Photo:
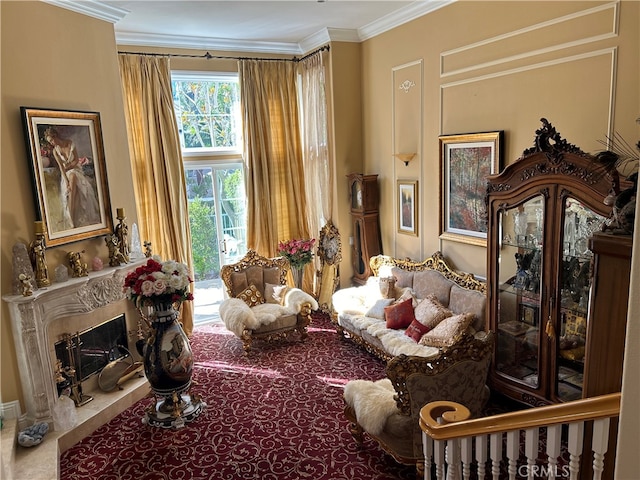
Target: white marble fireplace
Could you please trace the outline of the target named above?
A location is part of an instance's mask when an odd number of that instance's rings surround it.
[[[127,273],[143,263],[146,259],[137,262],[90,273],[88,277],[72,278],[63,283],[55,283],[48,287],[35,290],[32,296],[25,297],[20,295],[2,296],[9,307],[13,334],[27,418],[29,422],[52,422],[52,411],[57,398],[57,390],[54,377],[56,364],[54,344],[66,333],[74,334],[101,323],[123,313],[125,314],[130,346],[134,343],[138,312],[125,297],[122,290],[123,282]],[[91,395],[91,388],[98,387],[95,380],[87,386],[83,385],[84,392]]]

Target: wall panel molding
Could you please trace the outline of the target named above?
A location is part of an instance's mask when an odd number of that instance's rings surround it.
[[[618,36],[619,12],[619,1],[609,3],[546,21],[440,53],[440,77],[444,78],[543,55],[604,40]],[[540,47],[531,50],[530,45]],[[518,41],[522,43],[522,47],[518,47]],[[504,52],[511,53],[503,57]]]
[[[492,73],[445,83],[440,85],[439,110],[440,125],[439,129],[441,136],[444,132],[444,94],[446,90],[456,87],[476,83],[483,82],[502,77],[520,74],[521,73],[570,63],[601,56],[609,57],[609,71],[600,74],[605,75],[609,78],[608,93],[608,105],[607,136],[612,137],[613,133],[613,123],[616,92],[617,47],[611,47],[541,62],[533,64],[509,69]]]
[[[393,166],[392,196],[394,230],[393,255],[423,258],[423,232],[425,216],[424,208],[423,155],[422,149],[423,123],[424,61],[420,59],[391,68],[392,132],[390,159]],[[399,179],[404,180],[418,180],[417,196],[418,202],[418,236],[410,236],[397,232],[397,227],[399,216],[399,208],[395,182]],[[406,166],[402,160],[393,156],[401,153],[415,153],[416,155]]]

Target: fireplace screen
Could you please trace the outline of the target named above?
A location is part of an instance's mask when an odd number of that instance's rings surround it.
[[[92,375],[98,373],[111,361],[124,358],[130,355],[127,336],[125,315],[122,314],[101,324],[81,332],[68,336],[64,339],[55,343],[56,358],[62,362],[63,367],[73,366],[78,374],[78,380],[83,381]]]

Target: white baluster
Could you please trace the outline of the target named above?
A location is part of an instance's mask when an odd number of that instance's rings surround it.
[[[506,434],[507,439],[506,456],[508,459],[508,474],[510,480],[515,480],[516,476],[517,466],[517,461],[519,457],[519,430],[511,431]]]
[[[431,476],[431,468],[433,456],[433,449],[434,451],[433,443],[433,439],[429,436],[423,431],[422,434],[422,440],[424,460],[424,480],[430,480]]]
[[[528,480],[534,480],[534,468],[539,452],[539,428],[533,428],[525,431],[525,454],[527,458],[527,476]]]
[[[570,471],[570,480],[578,480],[579,476],[580,458],[582,453],[584,432],[584,422],[577,422],[569,424],[568,443],[568,450],[570,454],[569,473]]]
[[[608,446],[610,418],[604,418],[602,419],[594,420],[593,427],[592,449],[594,454],[593,467],[593,480],[600,480],[604,469],[604,454],[607,452]]]
[[[492,476],[493,480],[499,480],[500,467],[500,463],[502,456],[502,433],[495,433],[490,435],[490,450],[489,454],[491,459],[492,472]]]
[[[447,441],[446,459],[447,467],[447,480],[460,480],[460,454],[459,439],[452,439]]]
[[[443,480],[445,471],[444,467],[445,463],[445,449],[446,441],[434,440],[434,462],[436,466],[436,478],[439,480]]]
[[[477,465],[478,477],[479,480],[484,480],[486,477],[486,462],[488,457],[487,452],[488,445],[487,444],[487,435],[481,435],[476,437],[475,438],[475,445]]]
[[[470,476],[470,466],[473,459],[473,437],[463,437],[460,442],[460,453],[462,465],[462,474],[463,480],[469,480]]]
[[[554,480],[556,476],[559,454],[560,456],[561,446],[562,424],[547,426],[547,446],[546,451],[549,469],[548,476],[548,480]]]

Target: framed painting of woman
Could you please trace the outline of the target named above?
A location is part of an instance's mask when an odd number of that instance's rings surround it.
[[[36,200],[37,218],[44,223],[46,246],[53,246],[112,233],[113,226],[99,113],[77,111],[55,110],[21,107]]]

